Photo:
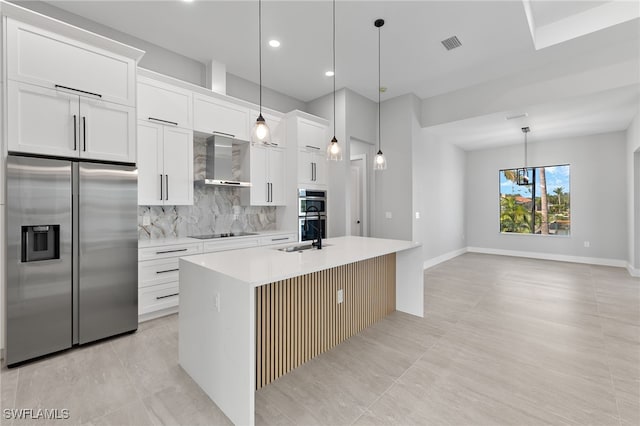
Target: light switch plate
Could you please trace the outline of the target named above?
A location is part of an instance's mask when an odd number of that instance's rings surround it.
[[[143,226],[147,226],[151,225],[151,219],[149,215],[143,215]]]
[[[390,212],[385,212],[385,215],[386,219],[391,219],[392,217],[392,213]]]
[[[420,212],[415,212],[415,217],[416,219],[420,219]]]

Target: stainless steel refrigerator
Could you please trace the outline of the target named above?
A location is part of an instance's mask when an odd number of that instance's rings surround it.
[[[137,169],[131,166],[8,155],[7,164],[7,268],[6,305],[7,322],[6,361],[10,365],[57,351],[137,329]]]

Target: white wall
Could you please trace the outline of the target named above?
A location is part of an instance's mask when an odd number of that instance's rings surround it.
[[[414,219],[413,239],[423,243],[424,258],[427,263],[432,259],[462,250],[466,247],[465,230],[465,192],[466,156],[464,151],[458,147],[440,140],[427,129],[422,129],[419,142],[414,145],[413,155],[414,211],[420,212],[420,219]]]
[[[570,184],[572,221],[570,237],[525,235],[507,235],[499,233],[499,169],[519,167],[522,163],[522,146],[518,145],[487,150],[467,152],[466,203],[467,242],[470,247],[518,251],[589,258],[615,260],[615,264],[627,263],[627,239],[628,235],[627,208],[626,136],[624,132],[604,134],[534,143],[529,145],[529,164],[534,167],[561,164],[570,164]],[[584,248],[584,241],[590,241],[590,248]]]
[[[382,102],[381,109],[381,149],[387,160],[387,169],[383,171],[375,171],[375,199],[372,214],[373,222],[372,237],[408,240],[413,238],[413,212],[412,148],[414,141],[414,122],[419,123],[419,110],[416,111],[415,95],[410,95],[401,96]],[[391,213],[391,218],[387,218],[387,213]]]
[[[628,262],[631,267],[640,270],[640,222],[639,224],[640,197],[639,193],[640,189],[640,153],[635,152],[640,150],[640,110],[626,132],[626,159],[627,181],[629,184],[627,189],[628,205],[627,215],[628,231]]]
[[[233,74],[227,73],[226,78],[226,93],[227,95],[257,104],[259,103],[259,85],[250,81],[237,76]],[[299,100],[276,91],[263,86],[263,106],[269,108],[285,113],[295,110],[307,111],[305,102]]]

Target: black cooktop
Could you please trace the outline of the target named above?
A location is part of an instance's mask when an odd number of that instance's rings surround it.
[[[235,237],[244,236],[257,235],[257,233],[245,232],[240,232],[236,233],[230,233],[210,234],[206,235],[190,236],[190,238],[203,239],[214,239],[218,238]]]

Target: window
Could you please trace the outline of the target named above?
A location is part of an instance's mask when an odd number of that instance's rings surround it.
[[[571,219],[570,210],[570,165],[559,165],[521,169],[512,169],[500,170],[499,174],[500,188],[500,229],[502,233],[536,234],[547,235],[569,235]]]

